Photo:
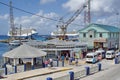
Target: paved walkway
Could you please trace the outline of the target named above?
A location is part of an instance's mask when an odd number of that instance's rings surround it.
[[[120,64],[116,64],[118,65],[113,65],[113,66],[107,69],[94,74],[83,78],[79,80],[120,80]]]

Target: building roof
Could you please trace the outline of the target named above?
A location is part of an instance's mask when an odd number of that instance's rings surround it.
[[[34,58],[44,56],[47,54],[46,52],[42,51],[41,50],[30,46],[25,44],[22,45],[10,51],[5,53],[4,55],[3,53],[3,57],[14,58]]]
[[[119,32],[120,30],[120,29],[114,26],[109,25],[97,24],[93,23],[89,25],[87,26],[89,27],[86,27],[78,31],[81,31],[87,28],[92,26],[97,27],[99,27],[106,30],[110,32]]]

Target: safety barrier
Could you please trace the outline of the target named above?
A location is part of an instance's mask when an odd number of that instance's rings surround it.
[[[69,74],[63,76],[53,79],[54,80],[70,80],[70,78]]]
[[[64,67],[65,63],[65,61],[64,60],[60,61],[58,59],[53,61],[53,66],[56,67]]]
[[[74,78],[76,79],[86,76],[86,70],[85,69],[74,73]]]
[[[90,69],[90,74],[92,74],[98,72],[98,66],[92,66]]]
[[[24,70],[24,66],[22,65],[23,66],[18,66],[6,65],[5,69],[4,67],[5,73],[5,75],[10,74],[21,72],[25,71]]]
[[[91,74],[101,71],[101,67],[102,67],[101,63],[98,63],[97,65],[90,67],[88,66],[84,68],[86,69],[82,69],[84,70],[74,72],[72,71],[69,72],[69,76],[68,74],[57,78],[54,78],[54,79],[50,77],[46,78],[46,80],[80,80],[80,78],[84,77]]]
[[[0,75],[4,75],[5,71],[4,67],[3,69],[2,67],[0,70]]]

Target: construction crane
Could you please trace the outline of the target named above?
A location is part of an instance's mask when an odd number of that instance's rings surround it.
[[[90,5],[91,7],[90,2],[92,0],[89,0],[87,3],[88,5],[86,9],[85,8],[84,16],[84,20],[85,26],[89,25],[91,21],[91,17],[90,10]],[[88,0],[84,0],[86,1]]]
[[[14,21],[13,12],[12,2],[10,0],[10,6],[9,4],[10,8],[10,30],[11,28],[10,33],[12,36],[13,37],[14,37],[16,33],[16,29],[14,25]]]
[[[62,34],[63,35],[59,37],[60,39],[65,40],[66,38],[67,26],[68,28],[69,24],[71,24],[79,15],[83,10],[87,7],[89,0],[88,0],[75,12],[69,20],[65,22],[61,25],[57,25],[57,27],[60,27]]]

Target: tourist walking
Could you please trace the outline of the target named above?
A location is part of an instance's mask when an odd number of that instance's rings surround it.
[[[73,64],[72,63],[72,57],[70,57],[69,60],[69,65]]]
[[[52,68],[53,66],[53,59],[51,58],[49,59],[50,65]]]
[[[44,63],[46,68],[47,66],[48,68],[49,61],[47,60],[46,59]]]
[[[75,61],[76,66],[78,66],[78,58],[76,58]]]

